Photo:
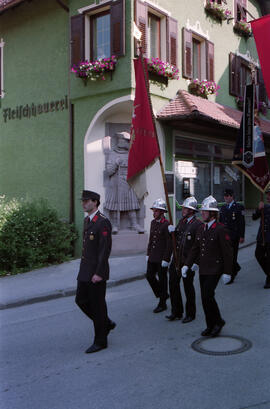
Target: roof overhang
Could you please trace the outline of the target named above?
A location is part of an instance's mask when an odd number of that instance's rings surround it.
[[[191,94],[184,90],[179,90],[175,98],[169,101],[157,114],[157,120],[177,131],[184,132],[189,135],[197,135],[210,139],[215,138],[221,141],[235,143],[242,116],[242,112],[229,106],[225,106]],[[269,151],[270,147],[270,121],[261,119],[261,129],[264,136],[265,145]]]

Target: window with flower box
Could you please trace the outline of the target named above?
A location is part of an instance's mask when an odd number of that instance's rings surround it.
[[[144,57],[149,58],[158,58],[164,62],[166,62],[176,67],[178,66],[178,21],[171,17],[167,11],[153,4],[153,3],[142,0],[135,0],[135,22],[137,26],[142,33],[142,49]],[[135,54],[139,56],[139,45],[136,40],[135,47]]]
[[[250,61],[240,56],[230,52],[229,59],[229,90],[230,94],[236,97],[236,100],[239,107],[240,108],[243,101],[245,85],[250,84],[251,82],[251,69],[249,66]],[[268,99],[262,75],[261,69],[256,66],[257,76],[257,83],[259,87],[259,101],[262,106],[268,106]]]
[[[80,14],[71,17],[71,66],[75,65],[84,60],[92,61],[103,58],[108,58],[113,55],[117,57],[125,54],[125,0],[119,0],[113,1],[112,0],[102,2],[102,5],[93,5],[80,9]]]
[[[182,39],[183,43],[182,50],[182,73],[183,77],[190,79],[194,79],[198,78],[200,80],[206,79],[209,81],[214,81],[214,44],[210,41],[194,32],[183,27],[182,32]]]
[[[3,98],[4,96],[4,83],[3,66],[3,54],[4,44],[3,40],[0,39],[0,98]]]

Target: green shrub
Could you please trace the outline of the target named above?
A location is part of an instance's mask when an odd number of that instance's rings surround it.
[[[44,200],[40,200],[31,202],[27,201],[14,199],[10,201],[6,201],[4,197],[0,197],[0,271],[15,273],[19,271],[24,271],[45,265],[62,262],[68,259],[72,254],[73,249],[72,244],[77,236],[74,226],[60,220],[55,210],[49,207],[48,203]]]

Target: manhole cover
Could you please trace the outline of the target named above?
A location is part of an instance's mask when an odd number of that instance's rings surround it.
[[[192,343],[191,347],[196,351],[204,354],[215,355],[227,355],[236,354],[244,352],[248,350],[252,347],[252,343],[248,340],[238,336],[227,335],[221,335],[214,338],[206,337],[200,338]]]

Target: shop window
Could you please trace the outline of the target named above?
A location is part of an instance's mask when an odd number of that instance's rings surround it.
[[[175,138],[175,193],[177,218],[179,219],[181,215],[181,211],[180,207],[184,199],[189,196],[195,196],[200,205],[204,198],[212,194],[220,204],[224,202],[224,187],[232,188],[235,192],[235,196],[239,201],[243,200],[242,191],[243,178],[241,173],[235,167],[231,165],[231,160],[233,153],[233,147],[228,145],[214,144],[210,144],[189,139],[184,138],[179,136]]]
[[[178,22],[174,18],[170,17],[166,11],[152,4],[148,4],[147,1],[139,0],[135,0],[135,22],[142,34],[142,39],[141,37],[143,56],[149,58],[158,58],[165,62],[168,62],[177,67],[178,63]],[[138,43],[136,41],[135,48],[135,54],[139,55]]]
[[[244,97],[244,91],[245,85],[251,84],[251,70],[249,66],[249,61],[235,54],[230,53],[229,58],[229,72],[230,78],[229,87],[229,91],[231,95],[242,98]],[[262,74],[261,69],[257,68],[256,69],[257,82],[259,86],[259,101],[267,105],[268,103],[267,93],[265,87]]]
[[[101,58],[107,58],[113,55],[118,56],[125,55],[125,0],[105,1],[103,4],[83,9],[82,13],[71,17],[71,65],[76,64],[85,59],[91,61]]]
[[[4,44],[3,40],[0,40],[0,98],[3,98],[4,96],[4,80],[3,63],[3,54]]]
[[[182,73],[183,77],[190,79],[197,79],[201,80],[206,79],[210,81],[214,81],[214,44],[205,38],[200,36],[191,30],[184,28],[182,30],[182,39],[183,43],[182,52]]]

